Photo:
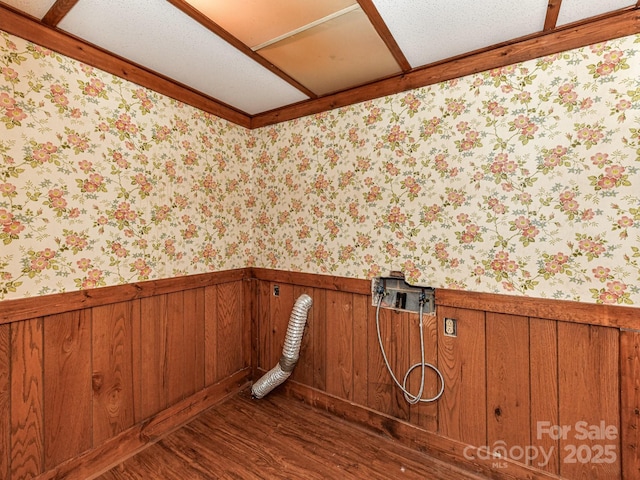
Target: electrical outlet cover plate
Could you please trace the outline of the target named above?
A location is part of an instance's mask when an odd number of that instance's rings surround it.
[[[444,334],[445,336],[456,337],[457,335],[457,320],[452,318],[445,318],[444,321]]]

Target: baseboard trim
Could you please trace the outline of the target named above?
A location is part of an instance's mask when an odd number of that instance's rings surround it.
[[[36,480],[90,480],[100,475],[134,455],[190,421],[207,409],[229,398],[250,385],[250,369],[246,368],[217,383],[206,388],[136,425],[122,432],[96,448],[79,455],[36,477]]]

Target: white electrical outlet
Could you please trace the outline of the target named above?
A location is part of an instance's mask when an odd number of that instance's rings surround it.
[[[445,336],[456,337],[457,335],[457,320],[453,318],[445,318],[444,321],[444,334]]]

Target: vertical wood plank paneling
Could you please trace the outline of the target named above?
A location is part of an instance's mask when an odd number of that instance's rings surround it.
[[[326,328],[327,324],[326,309],[326,289],[314,289],[314,302],[312,308],[314,325],[313,338],[313,350],[314,360],[313,387],[322,391],[326,391],[326,379],[327,375],[326,364],[326,357],[327,337]]]
[[[140,391],[141,395],[140,402],[141,418],[143,419],[155,414],[167,407],[167,385],[165,380],[167,356],[167,331],[168,327],[167,308],[167,295],[159,295],[151,297],[140,299],[141,319],[141,334],[140,381]]]
[[[264,281],[260,281],[257,288],[258,292],[258,312],[257,341],[258,345],[257,360],[257,366],[264,370],[269,370],[273,366],[269,366],[268,362],[271,357],[270,330],[271,319],[270,314],[271,308],[270,304],[271,298],[271,286],[270,282]]]
[[[531,401],[531,445],[536,448],[540,456],[529,463],[533,466],[553,473],[559,473],[559,441],[548,435],[542,435],[540,429],[546,425],[559,425],[558,408],[558,362],[557,339],[557,322],[553,320],[530,318],[530,367]],[[545,452],[543,457],[541,452]]]
[[[620,331],[621,403],[621,443],[622,479],[629,480],[640,478],[640,331]]]
[[[132,307],[132,318],[131,322],[132,334],[132,369],[133,391],[134,417],[134,422],[138,423],[145,419],[143,405],[143,395],[142,388],[143,384],[142,377],[147,373],[142,371],[142,337],[142,323],[141,300],[137,299],[130,302]]]
[[[181,291],[171,293],[166,296],[167,301],[166,306],[167,310],[166,314],[167,318],[166,331],[166,348],[164,366],[165,370],[163,373],[166,385],[165,396],[165,405],[169,406],[179,401],[185,397],[188,381],[186,374],[185,360],[187,353],[184,334],[184,293]],[[189,350],[189,355],[193,353],[193,350]]]
[[[524,448],[529,445],[531,436],[530,427],[530,383],[529,360],[529,323],[527,317],[499,314],[486,312],[487,385],[487,444],[491,446],[499,442],[505,442],[508,449],[514,446]]]
[[[226,377],[239,370],[244,366],[243,335],[243,294],[242,282],[235,282],[218,285],[218,305],[217,309],[218,315],[217,321],[218,327],[218,342],[217,349],[218,371],[217,375],[219,379]]]
[[[133,365],[132,338],[132,320],[134,313],[134,302],[123,302],[92,309],[92,341],[93,433],[93,444],[98,445],[128,428],[134,424],[133,385],[132,369]]]
[[[10,386],[10,328],[9,324],[0,325],[0,478],[9,478],[11,451],[10,430],[11,413],[10,406],[10,397],[11,393]]]
[[[379,341],[376,323],[379,327],[380,331],[380,339],[387,350],[391,342],[391,311],[387,309],[378,309],[375,307],[370,307],[370,315],[373,319],[371,327],[368,330],[368,343],[370,347],[369,353],[368,370],[368,390],[367,394],[368,398],[368,406],[373,409],[385,413],[390,412],[392,407],[393,386],[383,359],[379,344]]]
[[[327,344],[327,361],[326,392],[352,401],[353,397],[353,294],[333,291],[328,291],[326,298],[326,326],[327,338],[332,339]]]
[[[252,375],[255,375],[256,365],[257,344],[255,340],[257,332],[257,303],[256,299],[257,289],[257,282],[252,279],[245,279],[242,281],[243,291],[243,316],[242,320],[243,330],[242,328],[243,337],[242,342],[244,355],[243,364],[250,366]]]
[[[205,312],[204,288],[198,288],[184,291],[184,312],[183,316],[184,326],[184,359],[185,376],[184,395],[188,396],[204,388],[205,382]]]
[[[396,312],[385,308],[378,309],[372,306],[374,321],[369,331],[369,338],[370,352],[368,374],[369,381],[368,398],[370,408],[391,415],[396,415],[400,410],[402,400],[398,398],[399,390],[392,379],[383,358],[376,328],[376,314],[378,317],[378,322],[380,329],[380,338],[384,347],[388,362],[393,371],[397,371],[401,355],[398,354],[398,339],[403,337],[403,330],[399,319],[400,315]]]
[[[214,285],[205,287],[205,305],[204,309],[205,321],[205,383],[207,386],[213,384],[219,380],[218,375],[217,360],[218,330],[218,286]]]
[[[421,426],[429,431],[436,432],[438,427],[437,416],[438,407],[436,402],[421,402],[410,407],[410,423]],[[438,362],[437,355],[437,320],[436,315],[422,315],[425,362],[437,366]],[[411,365],[421,362],[422,355],[420,337],[420,321],[419,314],[410,314],[409,327],[409,356]],[[426,399],[435,397],[441,388],[438,376],[431,368],[425,368],[425,383],[422,398]],[[414,395],[419,392],[421,376],[421,368],[417,367],[411,374],[409,381],[409,389]]]
[[[291,379],[309,386],[313,386],[313,345],[314,325],[313,306],[308,313],[307,320],[301,343],[299,359],[292,373]],[[313,288],[294,286],[293,292],[293,296],[296,302],[301,295],[306,294],[310,296],[314,302]]]
[[[63,314],[46,317],[44,321],[44,437],[45,469],[52,468],[64,461],[78,455],[92,446],[91,418],[91,313],[88,309]]]
[[[440,433],[448,437],[477,446],[486,445],[486,379],[485,336],[485,313],[480,311],[439,306],[437,310],[438,326],[439,366],[445,380],[445,390],[443,396],[438,403],[438,412]],[[442,328],[445,317],[458,319],[458,328],[457,337],[445,337]]]
[[[282,353],[282,349],[291,312],[294,302],[293,286],[289,284],[278,284],[274,283],[271,285],[270,316],[271,321],[270,344],[271,355],[268,361],[267,371],[275,366],[278,362]],[[276,296],[273,293],[275,285],[278,285],[280,295]]]
[[[370,297],[366,295],[361,295],[353,294],[353,401],[361,405],[367,405],[368,362],[369,354],[368,331],[369,323]]]
[[[579,427],[579,421],[584,428],[614,428],[617,434],[620,430],[619,363],[619,331],[613,328],[558,322],[559,403],[559,425],[569,427],[566,438],[560,438],[560,475],[567,478],[593,478],[613,480],[621,478],[619,434],[615,439],[581,439],[582,433]],[[610,456],[600,449],[610,448],[615,456],[613,464],[600,461]]]
[[[409,333],[410,325],[410,314],[407,312],[392,311],[391,320],[391,342],[387,350],[388,359],[393,372],[399,383],[402,384],[405,373],[411,365],[409,353],[410,349]],[[410,405],[405,399],[404,392],[395,384],[389,373],[388,380],[392,386],[391,409],[388,413],[403,420],[409,420]]]
[[[44,428],[43,421],[44,408],[43,399],[44,394],[43,369],[43,323],[41,317],[11,324],[11,464],[12,478],[30,478],[44,472],[44,460],[43,437]]]

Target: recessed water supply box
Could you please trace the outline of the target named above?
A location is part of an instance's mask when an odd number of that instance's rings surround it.
[[[435,288],[411,285],[406,282],[403,274],[392,274],[391,276],[385,277],[377,277],[372,280],[372,303],[374,307],[380,305],[381,308],[387,308],[404,311],[419,312],[422,303],[422,312],[426,314],[435,312]]]

